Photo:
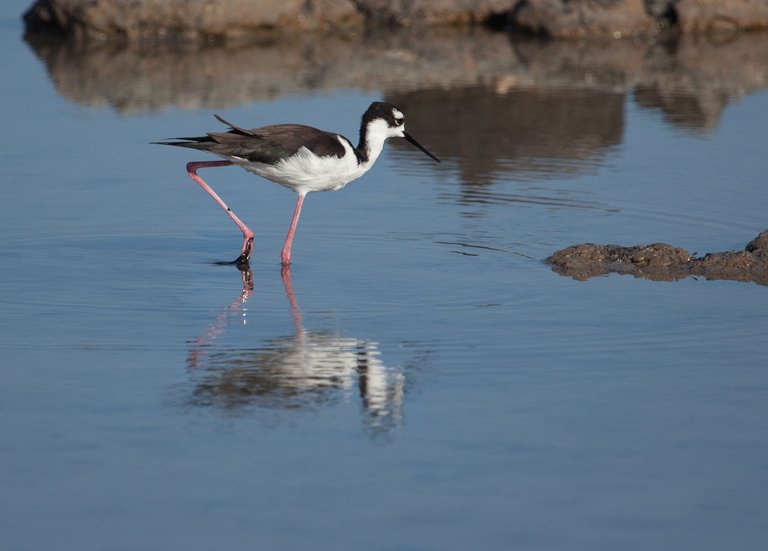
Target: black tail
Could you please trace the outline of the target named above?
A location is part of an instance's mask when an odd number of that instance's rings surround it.
[[[210,134],[205,136],[191,137],[181,137],[154,142],[150,142],[150,144],[168,145],[205,150],[209,148],[202,144],[211,144],[216,142]],[[223,124],[228,125],[233,133],[249,137],[252,133],[233,124],[214,113],[214,117]]]
[[[208,148],[208,144],[215,143],[208,135],[203,137],[182,137],[154,142],[150,142],[150,144],[154,144],[176,146],[204,150]]]

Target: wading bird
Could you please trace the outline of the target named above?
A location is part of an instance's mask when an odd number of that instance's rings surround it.
[[[282,124],[250,129],[241,128],[215,115],[218,120],[230,128],[225,132],[210,132],[206,136],[178,138],[153,143],[183,147],[205,151],[221,157],[226,160],[191,162],[187,164],[188,175],[206,191],[222,207],[243,233],[244,238],[240,256],[233,262],[240,265],[248,262],[252,253],[254,232],[243,223],[217,194],[197,173],[197,169],[234,165],[293,190],[298,197],[281,256],[283,266],[290,265],[292,243],[305,196],[311,192],[337,190],[366,173],[379,157],[387,138],[402,137],[437,162],[441,162],[405,131],[404,114],[390,103],[373,102],[362,116],[359,142],[356,148],[345,136],[298,124]]]

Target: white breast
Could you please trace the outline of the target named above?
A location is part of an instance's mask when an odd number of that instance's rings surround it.
[[[359,164],[353,149],[345,139],[338,138],[345,150],[345,154],[341,157],[318,157],[303,146],[296,154],[273,165],[251,162],[246,160],[230,159],[236,164],[253,173],[289,188],[302,195],[310,192],[338,190],[353,180],[358,178],[368,170],[373,163]]]

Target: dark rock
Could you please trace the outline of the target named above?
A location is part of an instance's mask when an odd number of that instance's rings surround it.
[[[222,37],[230,39],[266,29],[321,29],[360,28],[365,24],[396,26],[407,26],[506,23],[517,29],[534,34],[560,38],[645,36],[658,33],[662,29],[675,25],[685,33],[768,28],[768,0],[265,0],[255,3],[250,0],[211,0],[207,1],[165,0],[37,0],[24,16],[28,33],[55,31],[75,37],[120,38],[133,41]]]
[[[654,34],[669,27],[675,27],[685,33],[696,33],[722,30],[731,31],[768,28],[768,0],[521,0],[511,14],[510,23],[515,27],[528,32],[560,38],[572,38],[602,36],[622,37]]]
[[[209,37],[235,38],[264,29],[312,30],[321,29],[359,28],[365,23],[404,26],[446,24],[479,24],[502,20],[514,4],[514,0],[262,0],[222,0],[200,1],[178,0],[133,0],[127,4],[124,0],[37,0],[24,16],[28,33],[53,31],[77,37],[121,38],[133,41]]]
[[[768,28],[768,0],[677,0],[673,6],[676,16],[676,21],[681,31],[688,33],[694,32],[733,31]]]
[[[748,243],[745,249],[748,252],[759,255],[768,255],[768,230],[765,230],[758,235],[755,239]]]
[[[617,38],[650,34],[656,31],[657,21],[646,9],[644,0],[521,0],[511,15],[511,22],[514,27],[527,32],[558,38],[577,38],[589,36],[610,36]]]
[[[354,3],[367,22],[401,26],[445,24],[453,25],[458,24],[484,24],[502,19],[511,9],[516,0],[354,0]]]
[[[752,282],[768,286],[768,229],[747,245],[745,251],[731,251],[708,253],[701,257],[694,257],[684,249],[661,243],[642,246],[623,247],[616,245],[598,245],[590,243],[568,247],[553,254],[544,261],[552,265],[555,272],[581,280],[610,273],[628,274],[653,280],[673,281],[691,276],[701,276],[709,280],[730,280]]]
[[[178,38],[219,37],[234,38],[257,31],[280,28],[297,29],[312,29],[362,24],[362,17],[351,0],[262,0],[257,3],[250,0],[189,1],[185,0],[132,0],[128,4],[123,0],[37,0],[24,15],[28,33],[52,31],[76,37],[115,38],[138,41]]]

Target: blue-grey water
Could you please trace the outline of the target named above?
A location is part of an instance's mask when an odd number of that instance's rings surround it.
[[[501,68],[466,64],[465,77],[399,72],[357,84],[295,77],[289,65],[263,90],[244,85],[242,93],[191,70],[181,90],[162,85],[175,63],[145,75],[152,55],[139,56],[132,75],[118,54],[69,52],[58,43],[37,48],[21,39],[20,4],[0,9],[2,148],[0,233],[0,548],[9,550],[338,549],[404,550],[525,549],[760,549],[768,536],[768,288],[752,283],[695,279],[664,282],[614,275],[579,281],[555,274],[541,261],[556,250],[580,242],[634,244],[664,241],[698,252],[741,248],[767,225],[768,76],[728,57],[703,82],[665,66],[670,87],[612,81],[588,66],[578,79],[542,45],[515,47],[503,38]],[[184,164],[205,157],[147,142],[218,129],[213,112],[247,127],[293,120],[355,136],[361,114],[369,102],[383,98],[402,107],[412,134],[444,161],[439,166],[405,144],[390,144],[372,171],[340,192],[309,195],[299,226],[290,276],[281,277],[279,253],[295,200],[288,191],[232,167],[200,172],[257,234],[250,275],[215,262],[237,257],[242,237],[220,209],[185,175]],[[239,68],[260,83],[258,55]],[[738,70],[743,85],[722,89]],[[527,72],[505,65],[516,55]],[[387,57],[408,63],[408,50]]]

